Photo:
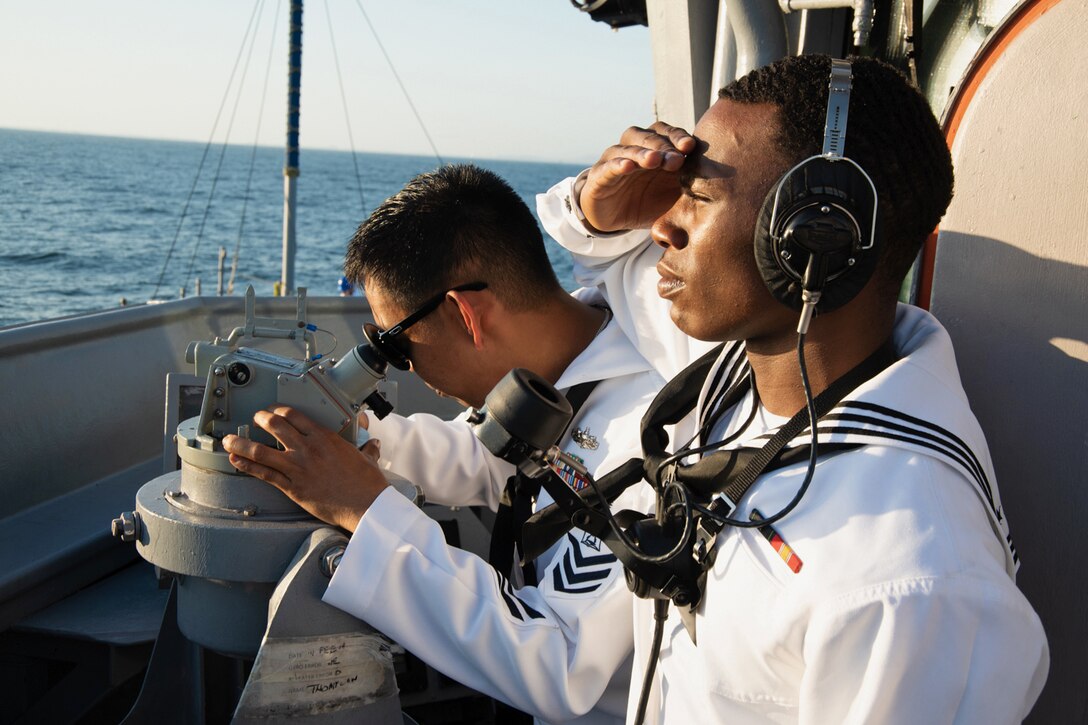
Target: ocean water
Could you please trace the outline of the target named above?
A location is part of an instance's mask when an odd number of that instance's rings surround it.
[[[208,149],[202,172],[197,176],[206,144],[46,133],[0,129],[0,327],[117,307],[123,298],[130,304],[194,294],[197,278],[203,295],[216,295],[219,247],[226,249],[224,287],[237,249],[239,260],[232,293],[240,296],[251,283],[259,295],[269,295],[280,273],[283,203],[283,149],[217,145]],[[336,295],[346,242],[369,212],[416,174],[436,168],[435,157],[372,154],[343,152],[302,149],[298,184],[296,286],[307,286],[309,295]],[[533,209],[535,194],[581,169],[577,165],[446,158],[446,162],[474,162],[503,176]],[[550,259],[564,288],[574,289],[569,258],[552,240],[546,240]],[[362,199],[355,173],[356,162],[362,182]]]

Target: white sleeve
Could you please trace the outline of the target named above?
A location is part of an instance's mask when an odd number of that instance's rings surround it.
[[[464,684],[547,721],[565,721],[585,713],[596,705],[612,676],[623,666],[632,647],[632,602],[620,566],[612,555],[593,551],[569,535],[538,586],[515,590],[480,558],[446,544],[440,526],[395,491],[383,492],[360,522],[324,596],[323,600],[369,623],[439,671]]]
[[[495,511],[508,478],[516,472],[514,466],[491,455],[478,439],[465,419],[466,413],[448,422],[430,414],[417,414],[407,417],[391,414],[380,420],[372,418],[369,423],[368,434],[381,442],[379,463],[384,470],[389,470],[420,486],[429,502],[458,506],[485,505]]]
[[[661,249],[654,244],[646,230],[604,235],[589,232],[575,214],[572,193],[573,178],[568,178],[537,197],[537,213],[546,231],[573,256],[575,281],[584,287],[598,288],[611,309],[620,327],[642,354],[667,381],[716,344],[690,338],[674,325],[670,316],[670,304],[658,296],[656,265],[661,256]]]
[[[1040,693],[1047,674],[1049,655],[1041,624],[1024,597],[1012,597],[1002,584],[964,572],[961,579],[936,578],[929,581],[894,582],[848,593],[835,602],[817,609],[806,634],[804,649],[805,670],[800,695],[800,723],[984,723],[1020,723]]]

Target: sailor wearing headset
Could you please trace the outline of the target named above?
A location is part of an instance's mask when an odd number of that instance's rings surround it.
[[[1013,583],[1018,562],[982,432],[964,396],[948,334],[929,313],[895,302],[901,279],[952,197],[952,168],[942,135],[923,98],[895,70],[874,60],[835,61],[811,56],[784,59],[729,85],[691,134],[663,124],[628,130],[588,173],[561,183],[537,201],[546,229],[576,256],[579,282],[601,287],[625,332],[670,382],[643,421],[647,476],[656,489],[641,502],[683,518],[687,566],[694,557],[703,576],[695,609],[662,599],[637,603],[635,619],[635,666],[628,716],[634,722],[974,723],[1019,722],[1028,714],[1045,681],[1050,656],[1039,618]],[[719,351],[702,358],[685,337],[725,342]],[[808,433],[809,416],[820,418],[816,440]],[[661,426],[680,420],[671,439]]]

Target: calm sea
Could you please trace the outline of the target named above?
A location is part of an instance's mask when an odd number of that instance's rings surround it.
[[[219,248],[226,249],[225,278],[229,278],[232,258],[239,254],[233,293],[240,296],[251,283],[260,295],[269,295],[280,273],[283,202],[282,149],[212,146],[197,177],[205,144],[31,132],[0,129],[0,326],[117,307],[123,297],[129,304],[179,297],[182,288],[191,296],[199,278],[203,295],[216,295]],[[298,187],[296,285],[307,287],[310,295],[335,295],[347,239],[371,210],[415,175],[438,166],[436,158],[362,153],[337,152],[302,149]],[[533,196],[563,177],[579,172],[579,165],[446,158],[476,163],[503,176],[533,209]],[[563,286],[573,290],[570,262],[558,245],[548,239],[548,254]],[[361,199],[355,162],[362,182]]]

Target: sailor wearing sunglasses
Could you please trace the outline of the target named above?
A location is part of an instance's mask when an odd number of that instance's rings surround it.
[[[481,446],[464,416],[449,422],[424,414],[367,421],[372,441],[359,450],[289,409],[281,408],[254,418],[286,447],[284,452],[230,437],[224,442],[237,468],[275,484],[318,517],[355,532],[324,599],[376,627],[445,675],[547,722],[616,723],[624,721],[633,641],[631,596],[616,558],[593,537],[574,529],[535,561],[520,561],[520,525],[532,511],[550,504],[550,498]],[[439,393],[479,408],[490,390],[513,367],[527,368],[554,384],[581,408],[557,444],[598,475],[640,454],[637,423],[663,381],[627,339],[597,296],[569,295],[557,284],[535,219],[520,198],[497,176],[472,166],[450,166],[419,177],[381,205],[359,229],[346,253],[346,276],[364,286],[376,321],[364,328],[372,347],[394,367],[412,370]],[[484,505],[498,510],[489,562],[447,544],[440,526],[388,486],[381,471],[391,470],[421,486],[429,501],[450,505]]]

